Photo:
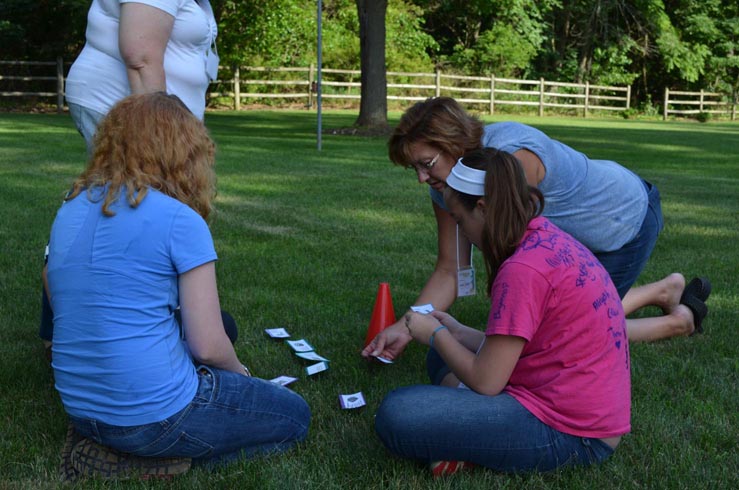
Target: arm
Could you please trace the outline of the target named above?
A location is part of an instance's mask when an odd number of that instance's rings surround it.
[[[526,178],[528,184],[536,188],[544,178],[546,173],[546,170],[540,158],[534,153],[526,149],[521,149],[513,153],[513,154],[519,161],[524,170]]]
[[[126,3],[121,5],[119,31],[119,48],[126,67],[132,95],[166,90],[166,79],[163,64],[165,51],[174,23],[174,17],[160,9],[151,6],[138,3]]]
[[[503,335],[495,335],[486,337],[478,355],[465,345],[457,340],[455,333],[447,328],[438,330],[434,336],[434,346],[456,377],[475,392],[493,396],[499,394],[507,384],[523,349],[526,341],[520,337]],[[414,339],[425,344],[429,344],[430,337],[435,330],[442,325],[433,315],[413,315],[410,325],[411,333]]]
[[[438,245],[438,256],[435,268],[415,303],[417,305],[431,303],[436,310],[445,310],[450,307],[456,298],[457,288],[457,232],[456,223],[449,213],[434,203],[433,207],[437,223]],[[366,358],[372,355],[380,355],[389,359],[395,359],[403,352],[408,343],[412,340],[404,325],[404,319],[402,316],[398,321],[381,332],[362,352],[362,356]],[[470,253],[470,243],[464,235],[459,233],[459,263],[461,267],[469,266],[471,258]]]
[[[476,353],[481,346],[486,337],[482,331],[463,325],[453,317],[446,312],[434,311],[431,315],[439,321],[441,325],[446,326],[457,341],[471,352]]]
[[[202,364],[246,375],[244,367],[237,357],[232,345],[225,332],[223,326],[216,284],[215,266],[213,262],[209,262],[193,269],[179,276],[179,288],[183,327],[185,338],[191,353],[196,361]]]

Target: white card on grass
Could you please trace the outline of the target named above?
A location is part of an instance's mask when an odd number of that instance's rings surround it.
[[[379,361],[385,364],[392,364],[395,363],[391,360],[381,356],[372,356],[374,357]]]
[[[330,360],[323,357],[312,351],[310,352],[296,352],[296,355],[301,358],[309,360],[318,361],[328,361]]]
[[[282,375],[271,380],[269,381],[275,384],[278,384],[282,386],[286,386],[298,380],[298,378]]]
[[[272,328],[270,329],[265,329],[266,334],[272,338],[289,338],[290,334],[283,328]]]
[[[341,407],[344,409],[352,409],[361,407],[366,405],[362,392],[358,392],[353,394],[340,394],[339,396]]]
[[[419,313],[426,314],[430,313],[434,311],[434,308],[432,304],[423,304],[425,305],[413,306],[410,307],[412,311]]]
[[[286,341],[292,348],[296,352],[307,352],[315,350],[307,341],[303,339],[292,341]]]
[[[328,364],[325,362],[319,362],[319,363],[306,367],[305,371],[309,376],[328,370]]]

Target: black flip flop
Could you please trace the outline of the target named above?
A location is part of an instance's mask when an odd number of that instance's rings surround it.
[[[708,313],[708,309],[705,303],[711,292],[712,287],[710,281],[704,277],[699,278],[693,278],[684,290],[680,299],[680,303],[688,307],[693,312],[695,329],[693,334],[699,333],[703,333],[702,322]]]

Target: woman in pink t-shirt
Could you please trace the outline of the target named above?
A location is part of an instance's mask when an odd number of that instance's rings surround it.
[[[411,386],[392,391],[383,401],[376,418],[376,430],[387,447],[396,454],[428,462],[434,475],[449,474],[471,463],[506,472],[545,471],[567,465],[587,465],[603,461],[613,453],[622,435],[630,431],[630,366],[624,314],[619,296],[607,272],[587,248],[540,215],[545,201],[539,190],[527,184],[521,165],[513,155],[492,149],[481,149],[465,155],[451,170],[443,196],[465,236],[484,253],[491,307],[485,332],[465,326],[444,312],[408,313],[403,322],[412,338],[431,347],[428,364],[432,385]]]

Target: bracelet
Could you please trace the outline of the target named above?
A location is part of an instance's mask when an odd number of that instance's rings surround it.
[[[251,377],[252,375],[250,371],[247,367],[246,365],[242,364],[242,366],[246,375],[246,376]]]
[[[437,332],[443,329],[448,329],[446,326],[442,325],[441,325],[435,329],[431,335],[429,339],[429,346],[433,348],[433,346],[434,338]]]

